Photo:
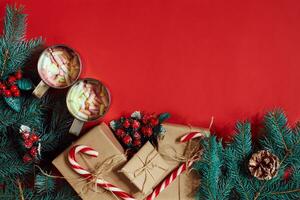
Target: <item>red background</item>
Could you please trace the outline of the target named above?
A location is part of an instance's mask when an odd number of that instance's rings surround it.
[[[189,123],[201,126],[208,126],[211,116],[215,116],[215,126],[220,129],[219,134],[224,135],[229,133],[238,119],[255,119],[267,110],[277,107],[283,107],[293,124],[299,117],[300,87],[299,81],[300,73],[300,2],[296,0],[257,0],[249,1],[233,0],[229,1],[219,0],[156,0],[147,1],[131,0],[57,0],[46,1],[36,0],[18,1],[0,0],[1,18],[4,14],[6,2],[25,4],[25,12],[29,14],[28,21],[28,37],[43,36],[47,45],[63,43],[75,48],[81,55],[84,63],[83,77],[93,77],[102,80],[111,90],[113,100],[111,108],[105,119],[109,120],[138,109],[157,113],[167,111],[172,114],[171,122]]]

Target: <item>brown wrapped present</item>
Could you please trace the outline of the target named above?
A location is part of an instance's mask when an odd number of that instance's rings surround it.
[[[159,147],[158,152],[162,155],[169,154],[167,153],[185,156],[188,149],[188,145],[196,145],[200,141],[196,139],[191,143],[180,143],[179,140],[182,136],[186,134],[194,131],[198,131],[202,133],[207,137],[210,135],[209,129],[201,128],[185,125],[174,124],[168,123],[164,123],[163,125],[166,130],[165,135],[163,139],[159,141]],[[163,191],[157,196],[156,200],[190,200],[194,199],[195,192],[197,191],[200,180],[198,175],[193,171],[189,172],[191,173],[187,172],[181,175],[171,184]],[[168,156],[162,156],[169,165],[169,170],[165,173],[168,174],[176,168],[180,163],[174,159],[169,158],[176,155],[170,155]],[[172,148],[177,152],[173,152]]]
[[[152,188],[159,183],[159,181],[165,176],[163,176],[168,169],[168,165],[166,163],[150,142],[147,142],[131,159],[121,170],[131,181],[134,184],[145,194],[151,192]]]
[[[91,147],[100,153],[97,158],[84,156],[83,154],[78,154],[77,159],[78,163],[92,172],[100,165],[104,163],[108,160],[117,158],[117,162],[113,162],[114,167],[110,166],[111,170],[107,171],[100,176],[106,181],[111,183],[125,191],[125,192],[134,194],[138,192],[138,190],[123,174],[118,172],[122,168],[126,162],[126,157],[123,149],[109,128],[104,122],[91,130],[70,146],[79,145],[85,145]],[[95,188],[95,184],[88,184],[88,181],[84,179],[70,168],[69,162],[67,160],[67,156],[70,149],[67,149],[52,162],[70,184],[83,200],[96,200],[100,199],[105,200],[115,200],[116,198],[112,193],[104,190],[100,188]]]

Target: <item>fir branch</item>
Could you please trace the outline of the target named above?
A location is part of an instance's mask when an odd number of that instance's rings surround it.
[[[229,144],[229,148],[232,148],[233,152],[234,150],[235,157],[235,161],[237,162],[241,162],[245,159],[251,155],[252,151],[251,129],[251,126],[249,122],[243,122],[245,123],[239,122],[237,122],[236,128],[236,132],[237,132],[234,137],[234,140],[230,146]]]
[[[291,193],[298,192],[300,192],[300,187],[299,189],[287,190],[287,191],[273,192],[270,194],[275,195],[279,195]]]
[[[25,181],[33,172],[33,163],[24,163],[22,157],[25,153],[24,145],[19,132],[20,125],[27,125],[39,135],[43,143],[42,153],[45,152],[54,154],[67,147],[72,140],[66,138],[68,131],[69,122],[71,118],[69,113],[56,104],[66,101],[61,99],[48,102],[34,98],[29,94],[21,94],[22,107],[21,111],[17,113],[8,108],[4,100],[0,98],[0,179],[7,179],[10,184],[10,194],[5,194],[4,198],[8,197],[14,199],[18,199],[18,187],[15,181],[19,178]],[[26,63],[31,57],[34,51],[42,42],[41,38],[25,40],[26,19],[26,15],[22,13],[22,7],[13,7],[7,6],[4,24],[4,33],[0,39],[0,79],[6,79],[8,75],[12,74],[21,68],[24,68]],[[55,188],[55,191],[50,191],[46,194],[37,194],[29,188],[24,188],[24,199],[29,200],[38,200],[43,199],[47,200],[58,199],[78,199],[78,197],[70,187],[65,183],[63,187]],[[41,162],[48,163],[52,160],[48,155],[42,158]],[[44,191],[41,184],[40,191]],[[52,109],[44,109],[49,106]]]
[[[6,16],[4,22],[4,38],[8,41],[12,42],[18,40],[22,40],[24,37],[26,29],[25,16],[26,18],[25,14],[22,14],[24,7],[22,6],[17,7],[16,5],[14,6],[7,6],[6,9]]]
[[[5,49],[3,57],[2,65],[1,74],[0,72],[0,77],[2,77],[6,69],[8,60],[9,60],[9,53],[8,49]]]
[[[23,176],[28,173],[31,172],[32,168],[32,166],[28,164],[24,164],[21,158],[17,154],[13,154],[13,152],[10,152],[11,154],[15,156],[14,159],[7,160],[3,163],[1,163],[0,174],[1,177],[7,177],[13,180],[20,176]]]
[[[276,144],[278,148],[283,148],[287,153],[289,150],[286,139],[287,140],[288,138],[286,137],[290,135],[290,130],[286,127],[287,123],[287,120],[284,114],[281,110],[276,110],[266,114],[265,119],[265,125],[267,130],[267,134],[266,137],[270,137],[271,140]]]
[[[32,127],[38,127],[41,122],[42,112],[40,108],[41,102],[37,99],[33,97],[27,97],[29,98],[24,97],[23,99],[22,97],[23,105],[21,111],[22,112],[17,113],[10,109],[6,106],[1,106],[0,109],[1,114],[0,117],[0,129],[6,129],[6,127],[11,127],[15,129],[17,132],[21,124],[26,125]],[[5,104],[1,98],[0,103],[0,104],[5,105]]]
[[[55,189],[56,184],[54,179],[50,177],[44,175],[40,173],[36,175],[35,180],[35,189],[38,194],[43,194],[48,193],[55,192],[56,187]]]
[[[17,183],[19,191],[19,194],[20,200],[25,200],[23,192],[22,184],[19,178],[17,178]]]
[[[73,119],[69,113],[66,107],[59,102],[65,102],[65,97],[61,95],[52,95],[51,97],[49,96],[43,99],[43,108],[44,112],[49,114],[44,116],[48,121],[43,125],[41,134],[42,148],[43,153],[48,152],[59,149],[63,150],[64,147],[70,144],[71,140],[71,136],[68,132],[71,125]]]
[[[200,161],[194,165],[194,168],[199,170],[201,169],[200,174],[201,172],[201,185],[198,193],[197,196],[201,199],[216,200],[219,190],[218,191],[219,185],[219,178],[221,174],[221,170],[220,169],[221,165],[220,152],[223,152],[219,149],[222,148],[222,144],[217,142],[216,138],[213,135],[212,137],[208,139],[208,141],[203,141],[204,154],[201,161]]]
[[[220,200],[225,200],[229,198],[230,196],[231,190],[233,189],[234,183],[233,178],[229,175],[225,175],[221,177],[220,178],[219,188],[220,192],[218,192],[217,199]]]
[[[23,7],[16,7],[7,6],[6,11],[6,15],[4,25],[4,32],[3,36],[0,41],[0,51],[1,59],[0,63],[1,65],[0,78],[4,79],[10,74],[15,72],[21,68],[23,68],[28,59],[33,52],[35,48],[42,44],[42,38],[32,39],[26,42],[25,37],[26,25],[25,21],[26,19],[26,15],[22,13]]]
[[[63,200],[79,200],[80,198],[69,185],[65,182],[63,182],[64,184],[59,187],[54,191],[53,192],[49,192],[42,194],[36,194],[32,196],[29,200]]]

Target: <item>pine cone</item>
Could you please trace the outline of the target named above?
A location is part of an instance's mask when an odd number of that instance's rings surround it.
[[[278,174],[278,170],[280,165],[279,160],[277,156],[272,154],[268,151],[264,150],[262,150],[258,152],[253,154],[249,161],[248,167],[251,174],[252,175],[258,179],[261,180],[269,180],[276,176]]]

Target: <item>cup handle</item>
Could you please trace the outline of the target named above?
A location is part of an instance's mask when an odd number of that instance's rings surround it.
[[[84,124],[84,122],[77,119],[74,119],[72,124],[69,130],[69,133],[73,134],[77,136],[79,135]]]
[[[37,98],[41,98],[46,92],[49,88],[49,86],[45,83],[43,81],[39,81],[41,82],[37,85],[32,94],[36,96]]]

